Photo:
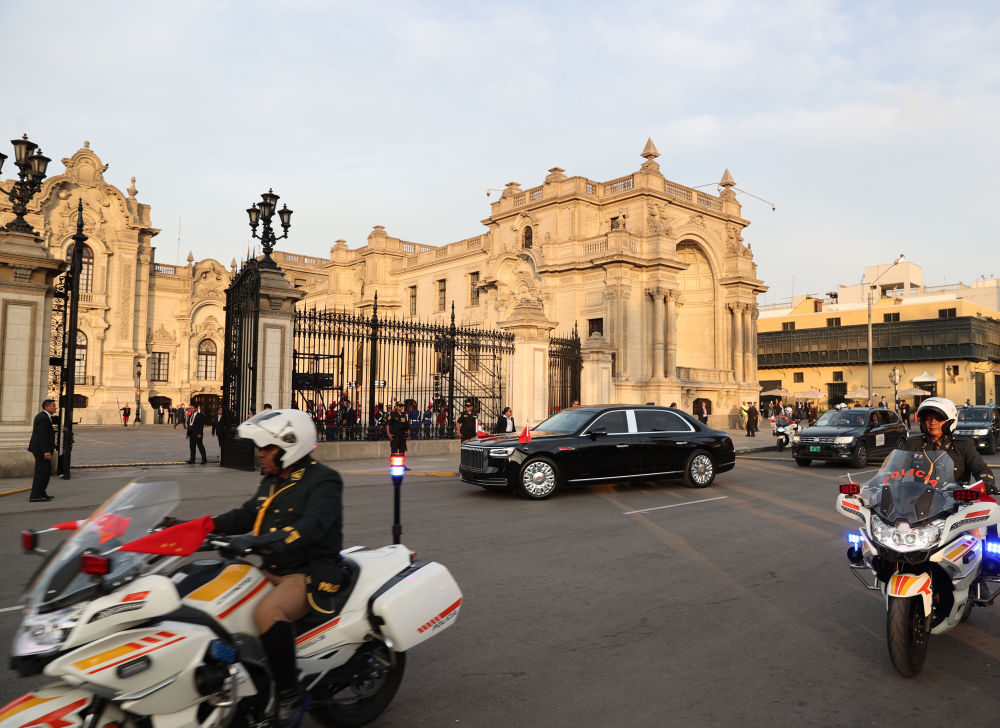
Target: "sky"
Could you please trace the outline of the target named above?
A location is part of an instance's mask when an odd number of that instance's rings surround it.
[[[429,245],[480,235],[490,210],[486,191],[516,180],[526,189],[540,184],[551,166],[600,181],[637,171],[646,138],[653,138],[666,179],[693,187],[718,181],[728,167],[741,190],[774,203],[776,210],[746,194],[739,195],[759,276],[769,288],[760,304],[858,283],[865,266],[890,262],[900,254],[924,267],[924,284],[952,283],[1000,274],[1000,242],[993,214],[1000,198],[997,125],[1000,113],[1000,2],[873,2],[705,0],[701,2],[341,2],[316,0],[124,2],[0,2],[5,73],[0,76],[0,139],[28,134],[52,160],[50,175],[86,141],[108,167],[105,180],[123,190],[135,175],[139,201],[151,205],[157,262],[174,263],[194,258],[241,259],[252,242],[245,209],[271,187],[294,212],[289,236],[277,249],[325,257],[338,238],[360,247],[375,224],[392,236]]]

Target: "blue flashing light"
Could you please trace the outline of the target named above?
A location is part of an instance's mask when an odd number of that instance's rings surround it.
[[[1000,541],[992,540],[986,542],[986,549],[987,553],[990,553],[1000,555]]]
[[[405,472],[405,466],[390,466],[390,475],[393,477],[403,477]]]
[[[862,538],[860,534],[854,533],[847,534],[847,541],[853,545],[858,545],[862,542]]]

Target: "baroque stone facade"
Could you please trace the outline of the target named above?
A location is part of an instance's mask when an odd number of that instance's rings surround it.
[[[669,181],[661,173],[651,139],[642,151],[639,169],[611,181],[597,181],[552,167],[541,184],[526,190],[510,181],[484,219],[485,233],[437,247],[396,238],[377,224],[363,246],[353,249],[338,240],[326,258],[277,251],[274,256],[292,284],[306,294],[298,307],[370,311],[377,292],[380,313],[446,324],[454,302],[457,324],[512,330],[518,344],[509,391],[520,419],[541,420],[547,410],[547,337],[567,335],[577,326],[584,346],[583,401],[657,402],[689,409],[705,401],[714,426],[729,426],[740,401],[757,398],[756,339],[757,295],[765,290],[742,234],[746,226],[728,169],[713,195]],[[135,363],[142,364],[140,388],[144,422],[151,422],[150,398],[161,397],[175,405],[201,395],[207,403],[221,393],[224,291],[233,272],[212,258],[179,266],[156,264],[149,206],[137,201],[134,179],[124,193],[103,179],[107,168],[87,144],[64,162],[65,173],[48,179],[29,207],[29,219],[54,257],[65,260],[75,228],[76,199],[82,197],[89,252],[79,325],[83,353],[78,369],[77,392],[87,398],[87,407],[76,410],[84,423],[112,423],[126,400],[135,406]],[[0,202],[0,225],[11,219],[10,209]]]
[[[125,193],[105,180],[106,166],[86,143],[70,158],[63,159],[65,173],[48,178],[29,206],[27,220],[39,233],[42,245],[57,259],[67,260],[77,223],[77,200],[82,198],[86,246],[80,296],[76,385],[78,397],[77,421],[90,424],[119,422],[119,408],[129,404],[135,417],[137,384],[145,422],[152,422],[153,402],[187,403],[200,394],[210,406],[220,394],[224,291],[231,275],[218,261],[205,260],[182,267],[157,264],[152,239],[160,231],[151,226],[150,207],[137,201],[134,177]],[[8,202],[0,202],[0,226],[13,218]],[[135,378],[136,363],[141,364],[141,377]]]

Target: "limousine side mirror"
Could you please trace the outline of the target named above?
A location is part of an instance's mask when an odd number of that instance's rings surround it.
[[[588,432],[592,440],[596,440],[598,436],[607,436],[607,429],[604,427],[600,427],[592,429]]]

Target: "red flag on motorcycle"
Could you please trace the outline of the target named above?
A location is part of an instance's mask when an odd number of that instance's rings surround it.
[[[519,438],[519,443],[525,443],[529,442],[532,438],[530,432],[527,422]]]
[[[82,519],[78,520],[60,523],[53,526],[52,525],[52,529],[61,530],[76,530],[84,523],[86,519]]]
[[[195,552],[203,543],[206,537],[214,527],[214,522],[211,516],[205,516],[198,519],[184,522],[134,540],[121,546],[117,550],[141,553],[177,556],[187,556]]]

